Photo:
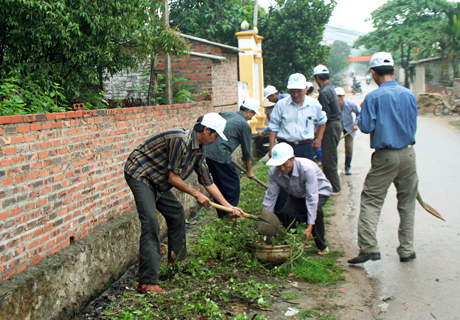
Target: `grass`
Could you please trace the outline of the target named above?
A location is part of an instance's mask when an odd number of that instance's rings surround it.
[[[303,242],[302,230],[285,232],[285,241],[292,246],[292,258],[280,266],[263,264],[253,258],[246,245],[261,241],[261,237],[255,230],[255,222],[249,219],[234,221],[216,219],[214,214],[204,210],[201,219],[196,226],[199,228],[196,240],[188,249],[186,260],[168,265],[162,265],[160,269],[160,285],[169,293],[165,295],[152,294],[140,295],[134,290],[126,291],[123,296],[106,310],[104,315],[105,319],[189,319],[202,316],[198,319],[249,319],[262,320],[269,311],[263,311],[272,305],[274,298],[271,294],[274,290],[281,290],[278,279],[287,279],[289,273],[295,273],[296,279],[324,285],[331,285],[343,279],[342,270],[335,261],[342,254],[335,251],[324,257],[317,256],[315,249],[305,252],[302,246],[296,244]],[[246,212],[253,214],[259,214],[266,189],[249,179],[242,179],[242,189],[239,206]],[[261,181],[267,181],[269,166],[263,166],[253,171]],[[320,305],[318,309],[302,311],[302,316],[309,317],[313,315],[320,317],[325,316],[318,311],[324,309]],[[297,299],[301,296],[296,293],[283,293],[283,298],[287,300]],[[325,210],[329,213],[329,206],[325,206]]]

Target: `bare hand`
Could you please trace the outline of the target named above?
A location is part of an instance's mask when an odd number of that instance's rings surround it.
[[[199,206],[203,206],[206,207],[211,206],[211,202],[209,198],[203,194],[201,193],[200,193],[195,197]]]
[[[260,138],[261,136],[261,138],[265,136],[265,132],[266,131],[262,130],[259,135]]]
[[[316,139],[313,143],[312,145],[313,149],[314,150],[318,150],[321,146],[322,139]]]
[[[232,209],[233,211],[229,214],[234,218],[238,218],[238,219],[242,218],[243,210],[237,207],[233,207]]]
[[[303,232],[306,237],[307,241],[308,239],[311,235],[312,233],[313,225],[311,224],[310,223],[304,232]]]
[[[352,131],[356,131],[360,128],[359,127],[356,123],[353,127]]]
[[[250,179],[254,179],[255,176],[252,170],[253,169],[249,170],[246,172],[246,176]]]

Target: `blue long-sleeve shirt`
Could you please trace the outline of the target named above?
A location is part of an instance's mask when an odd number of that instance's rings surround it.
[[[360,108],[353,102],[349,100],[344,100],[344,101],[341,113],[341,121],[343,128],[347,133],[350,132],[355,124],[358,124],[358,120],[360,113]],[[354,137],[356,133],[356,131],[350,133],[350,137]],[[356,114],[356,120],[353,119],[352,112]]]
[[[411,91],[397,84],[396,81],[387,81],[380,84],[379,88],[373,91],[367,95],[364,101],[358,123],[360,130],[364,133],[370,133],[371,137],[371,148],[378,149],[399,149],[409,145],[415,144],[415,135],[417,124],[417,105],[415,97]]]

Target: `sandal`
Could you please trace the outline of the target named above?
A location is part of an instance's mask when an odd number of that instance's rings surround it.
[[[321,255],[325,255],[329,253],[330,252],[328,247],[327,247],[323,250],[318,250],[318,254]]]
[[[139,293],[144,294],[148,294],[146,293],[151,292],[159,294],[166,294],[166,291],[160,287],[159,286],[158,284],[145,284],[139,283],[136,289]]]

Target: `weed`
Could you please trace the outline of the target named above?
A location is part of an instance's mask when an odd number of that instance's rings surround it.
[[[318,311],[311,309],[306,309],[308,310],[303,309],[301,310],[299,310],[298,316],[300,319],[304,319],[312,317]]]

